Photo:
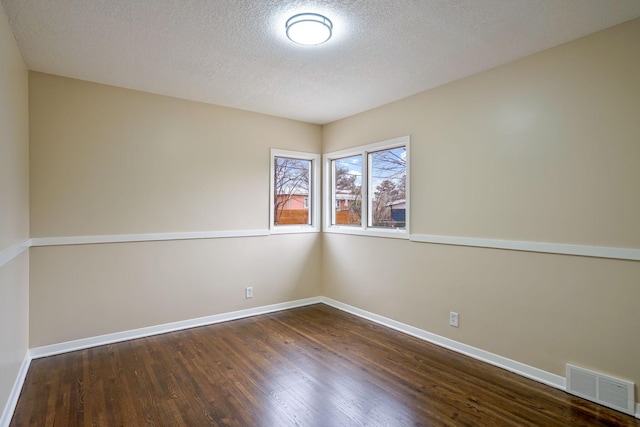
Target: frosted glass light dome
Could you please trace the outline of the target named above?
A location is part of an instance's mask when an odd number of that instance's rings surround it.
[[[319,45],[329,40],[332,34],[332,30],[333,26],[331,21],[323,15],[312,13],[301,13],[293,16],[286,21],[286,34],[289,39],[296,43],[304,45]]]

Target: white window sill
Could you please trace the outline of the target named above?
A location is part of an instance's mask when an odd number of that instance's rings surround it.
[[[319,227],[310,226],[306,226],[292,225],[290,226],[284,225],[282,226],[275,226],[270,229],[270,234],[286,234],[309,233],[319,233],[320,231]]]
[[[368,228],[364,229],[360,227],[336,226],[331,226],[322,230],[326,233],[344,234],[364,236],[374,237],[391,238],[409,240],[409,234],[407,230],[387,229]]]

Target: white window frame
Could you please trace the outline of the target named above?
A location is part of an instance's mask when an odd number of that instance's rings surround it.
[[[298,233],[320,232],[321,217],[320,194],[320,166],[321,156],[318,154],[286,150],[276,149],[272,148],[270,158],[270,178],[269,221],[271,234]],[[301,224],[279,225],[274,224],[274,197],[275,193],[274,182],[274,162],[276,157],[283,157],[295,159],[311,161],[310,175],[309,204],[309,213],[312,224]]]
[[[405,136],[379,142],[329,153],[323,154],[323,228],[323,232],[404,239],[409,239],[410,231],[410,136]],[[406,146],[406,224],[404,229],[372,227],[368,227],[369,209],[370,202],[369,195],[369,154],[377,151],[381,151]],[[334,174],[332,167],[332,160],[362,155],[362,172],[361,189],[362,201],[361,222],[360,226],[354,225],[333,225],[334,212],[333,187]]]

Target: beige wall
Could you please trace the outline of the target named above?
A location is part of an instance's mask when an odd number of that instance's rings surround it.
[[[269,171],[270,147],[320,153],[322,132],[319,126],[248,112],[32,72],[29,76],[31,195],[31,237],[41,237],[207,231],[268,229]],[[321,238],[316,234],[241,238],[32,248],[30,305],[31,309],[30,343],[33,347],[292,300],[320,295]],[[254,299],[244,299],[244,287],[254,286]]]
[[[640,79],[640,19],[377,109],[323,127],[323,153],[407,134],[411,134],[411,233],[634,248],[640,248]],[[323,246],[323,295],[562,376],[565,363],[571,362],[640,383],[640,332],[640,309],[640,262],[437,245],[385,239],[325,234]],[[460,312],[460,329],[448,327],[448,311]]]
[[[28,194],[29,189],[28,172],[28,99],[27,72],[3,9],[0,7],[0,171],[0,251],[22,242],[28,238],[29,217]]]
[[[15,41],[3,8],[0,6],[0,253],[29,238],[28,173],[28,100],[27,71]],[[28,290],[29,256],[27,252],[23,253],[0,267],[0,418],[18,374],[19,368],[28,350]]]
[[[321,240],[317,233],[243,238],[66,246],[31,248],[31,347],[36,347],[117,332],[296,300],[320,295],[320,272]],[[245,299],[243,289],[248,286],[254,286],[254,299]]]
[[[269,180],[269,151],[271,147],[311,152],[320,152],[321,130],[319,126],[269,116],[38,73],[31,71],[29,82],[30,94],[31,236],[36,237],[195,231],[268,229]]]
[[[640,85],[638,74],[640,59],[640,18],[617,27],[377,109],[325,126],[323,153],[408,134],[412,142],[412,233],[435,234],[640,248],[640,198],[638,192]]]

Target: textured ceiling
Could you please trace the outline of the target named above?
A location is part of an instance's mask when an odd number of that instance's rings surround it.
[[[331,1],[265,0],[2,0],[28,69],[38,71],[323,124],[426,90],[640,16],[640,0],[337,0]],[[285,22],[292,14],[311,11],[324,14],[334,22],[334,37],[324,45],[309,48],[292,43],[285,37]]]

